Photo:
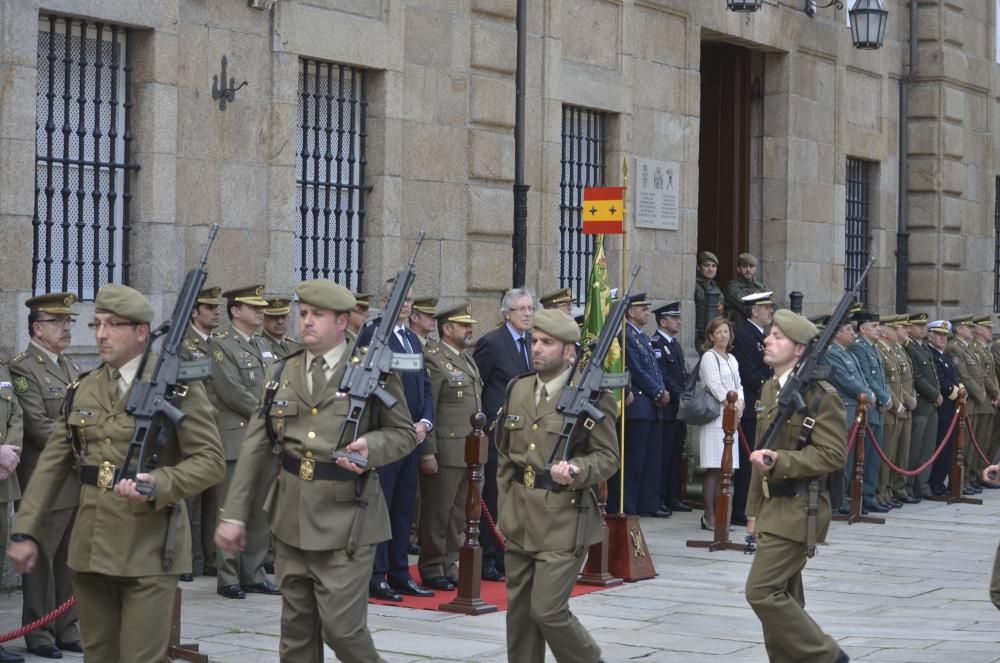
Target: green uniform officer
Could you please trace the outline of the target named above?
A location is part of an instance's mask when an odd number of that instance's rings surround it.
[[[880,316],[880,337],[874,344],[882,359],[886,383],[892,397],[893,407],[886,409],[881,445],[882,451],[889,460],[896,464],[903,428],[908,425],[907,411],[903,403],[903,388],[902,377],[904,369],[899,362],[899,357],[895,351],[896,335],[895,329],[892,325],[899,319],[897,315]],[[891,487],[892,471],[887,463],[880,464],[876,496],[877,501],[892,508],[899,508],[903,504],[893,497]]]
[[[367,591],[377,543],[390,537],[389,515],[375,469],[401,458],[414,450],[416,438],[398,375],[391,374],[383,387],[398,401],[391,409],[372,403],[361,418],[358,438],[346,445],[346,450],[368,457],[367,472],[343,458],[331,463],[331,453],[338,448],[351,400],[337,389],[349,363],[360,361],[346,341],[345,332],[355,301],[349,290],[322,278],[298,285],[300,331],[306,349],[268,368],[274,394],[264,398],[265,416],[255,416],[251,421],[216,533],[216,546],[235,551],[246,545],[246,526],[253,494],[267,489],[266,514],[275,539],[276,569],[282,597],[280,661],[290,663],[317,663],[323,661],[323,641],[332,647],[338,659],[346,663],[381,661],[367,627]],[[281,471],[268,487],[257,485],[259,475],[274,464],[273,446],[281,448]]]
[[[452,590],[458,579],[458,558],[465,525],[465,505],[468,488],[465,457],[465,438],[470,429],[470,417],[482,409],[482,382],[471,352],[474,320],[466,303],[436,314],[440,343],[425,349],[425,364],[431,384],[435,411],[434,428],[427,436],[420,462],[420,553],[418,565],[424,587],[437,590]]]
[[[988,398],[978,416],[974,432],[979,446],[987,458],[991,458],[991,442],[996,416],[996,408],[1000,401],[1000,384],[998,384],[993,356],[988,346],[992,339],[992,315],[974,317],[974,341],[969,345],[983,368],[983,383]],[[968,465],[971,481],[978,486],[978,477],[986,463],[975,448],[967,448]]]
[[[12,360],[10,367],[15,392],[24,414],[25,434],[18,477],[22,488],[26,488],[60,414],[68,386],[77,379],[79,369],[63,352],[70,346],[74,312],[70,308],[77,298],[72,294],[59,291],[28,299],[30,341],[27,348]],[[39,562],[34,572],[23,576],[22,624],[29,624],[49,613],[72,596],[72,573],[67,563],[70,533],[80,493],[80,483],[72,476],[61,488],[42,528],[43,535],[39,543]],[[48,658],[55,657],[62,650],[82,652],[76,612],[74,607],[52,622],[26,635],[25,640],[30,652]]]
[[[787,663],[840,663],[849,660],[833,638],[823,632],[805,611],[801,573],[807,561],[807,535],[806,496],[808,480],[841,470],[845,462],[844,443],[846,432],[845,411],[835,389],[825,381],[808,385],[803,397],[809,408],[814,424],[806,444],[798,448],[806,413],[795,413],[786,422],[773,449],[757,449],[749,455],[753,468],[747,508],[748,532],[757,538],[758,546],[746,584],[746,598],[761,622],[769,661]],[[762,443],[764,434],[777,412],[777,394],[817,330],[810,321],[786,309],[775,312],[771,330],[765,341],[764,359],[774,370],[776,378],[765,383],[761,394],[757,439]],[[816,527],[818,541],[824,541],[831,516],[829,496],[824,487],[820,495]]]
[[[964,315],[951,320],[955,336],[948,341],[945,352],[955,363],[956,372],[962,384],[968,392],[966,412],[971,428],[977,436],[981,432],[980,423],[982,416],[993,412],[992,404],[986,391],[984,369],[979,357],[972,346],[975,334],[975,325],[972,315]],[[970,466],[976,453],[970,441],[967,445],[965,456],[965,483],[962,493],[971,494],[978,490],[971,484],[976,477],[969,473]]]
[[[998,545],[991,577],[990,588],[990,596],[993,603],[1000,610],[1000,545]],[[986,467],[979,478],[982,483],[997,487],[1000,483],[996,480],[1000,473],[1000,457],[994,456],[991,464]]]
[[[22,497],[16,472],[19,462],[22,445],[23,425],[22,410],[14,393],[14,384],[6,367],[0,364],[0,535],[5,546],[7,545],[10,521],[9,516],[10,504]],[[22,656],[6,650],[0,645],[0,663],[17,663],[25,661]]]
[[[438,302],[438,298],[434,297],[414,298],[407,325],[417,336],[423,348],[434,347],[438,341],[430,335],[437,330],[437,322],[435,316],[435,312]]]
[[[545,309],[558,309],[572,316],[572,308],[575,302],[573,297],[571,288],[562,288],[557,290],[547,293],[539,297],[539,301]]]
[[[508,607],[506,623],[508,659],[511,663],[543,663],[546,643],[558,662],[591,663],[600,660],[600,648],[568,608],[569,595],[585,560],[586,550],[602,538],[600,515],[594,489],[619,469],[618,445],[614,427],[617,409],[613,396],[604,393],[598,406],[606,416],[591,429],[584,442],[570,452],[569,461],[562,460],[565,449],[558,449],[550,471],[544,469],[556,445],[564,416],[555,410],[564,386],[570,379],[579,329],[571,317],[559,310],[543,309],[535,314],[531,341],[534,372],[511,380],[497,423],[499,526],[508,539],[505,558]]]
[[[119,479],[126,450],[133,437],[135,422],[124,410],[149,336],[154,311],[147,298],[131,288],[111,283],[97,293],[93,326],[101,365],[85,375],[67,397],[66,415],[58,420],[20,505],[8,554],[16,571],[30,572],[39,559],[37,542],[43,540],[45,520],[62,486],[78,468],[81,485],[78,510],[70,541],[69,565],[75,572],[73,586],[78,602],[82,640],[88,660],[127,663],[166,662],[171,612],[178,575],[190,571],[190,531],[183,499],[221,481],[225,472],[222,451],[211,408],[200,382],[190,382],[174,402],[186,417],[181,427],[166,426],[157,468],[136,478],[154,486],[152,499],[138,492],[133,479]]]
[[[757,260],[751,253],[740,253],[737,259],[737,271],[739,275],[736,279],[731,280],[726,286],[723,293],[725,308],[725,314],[737,328],[749,317],[750,311],[748,306],[743,300],[746,296],[765,291],[764,285],[754,279],[757,269]]]
[[[302,347],[302,343],[297,338],[288,335],[291,307],[291,298],[275,295],[263,295],[270,305],[264,309],[263,328],[262,335],[276,358],[284,358],[299,351]]]

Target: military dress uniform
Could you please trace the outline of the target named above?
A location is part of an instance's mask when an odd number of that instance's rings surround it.
[[[966,412],[970,427],[977,436],[980,431],[980,421],[983,415],[992,413],[993,408],[986,390],[985,381],[985,369],[973,347],[974,341],[968,342],[956,336],[949,340],[945,353],[954,360],[957,376],[968,392]],[[967,439],[965,453],[966,483],[974,478],[969,471],[977,452],[970,441]],[[972,315],[967,315],[951,320],[953,326],[963,324],[972,324]]]
[[[990,452],[991,440],[996,419],[996,408],[991,403],[1000,396],[1000,387],[998,383],[992,354],[985,343],[977,338],[969,345],[976,355],[982,368],[983,376],[983,384],[987,397],[978,415],[974,431],[976,439],[982,451],[988,458],[993,458]],[[970,478],[973,483],[978,484],[978,479],[986,465],[979,453],[970,443],[967,456],[967,466]],[[974,322],[978,325],[992,326],[992,316],[975,317]]]
[[[511,663],[543,663],[546,642],[558,662],[592,663],[600,659],[600,648],[568,609],[569,596],[586,557],[589,546],[602,540],[601,520],[594,489],[617,470],[619,462],[618,445],[614,428],[617,406],[611,394],[602,394],[599,406],[605,417],[591,429],[584,442],[570,453],[570,462],[581,469],[571,484],[557,491],[550,475],[544,469],[558,441],[564,418],[555,408],[572,369],[568,369],[545,385],[533,372],[511,381],[498,422],[497,440],[499,465],[500,528],[507,537],[506,561],[508,608],[506,624],[508,659]],[[543,310],[536,314],[534,327],[564,342],[573,342],[572,330],[580,332],[570,317],[559,310]],[[562,459],[563,449],[557,449],[554,463]]]
[[[934,360],[934,367],[938,377],[943,400],[938,409],[938,423],[935,446],[941,442],[950,427],[954,417],[960,390],[963,386],[959,380],[953,358],[932,345],[928,344]],[[945,492],[945,481],[949,479],[955,436],[954,432],[933,464],[928,482],[932,494],[939,495]],[[937,328],[943,333],[951,334],[948,321],[935,321],[928,326],[928,330],[932,332]]]
[[[912,362],[902,343],[897,342],[891,346],[899,373],[900,389],[900,397],[904,408],[899,417],[900,430],[895,455],[892,459],[894,464],[905,469],[912,469],[909,462],[912,434],[912,413],[915,409],[917,403]],[[886,496],[906,503],[912,501],[906,490],[906,477],[900,473],[892,472],[887,481]],[[899,317],[894,325],[898,327],[907,324],[908,316],[904,314]]]
[[[280,339],[272,336],[265,330],[260,333],[275,359],[283,359],[297,352],[303,348],[302,342],[295,337],[287,334]],[[265,297],[269,304],[268,308],[264,309],[264,316],[288,316],[291,311],[291,298],[267,295]]]
[[[934,360],[930,347],[925,343],[910,339],[904,345],[904,349],[910,357],[916,398],[916,405],[912,413],[911,428],[911,442],[908,469],[915,469],[927,461],[933,452],[936,445],[938,414],[937,401],[941,395],[941,386],[934,367]],[[927,469],[907,481],[910,493],[915,499],[931,495],[928,483],[931,469]],[[916,318],[911,316],[910,321],[927,322],[927,315]]]
[[[882,452],[890,460],[895,460],[904,423],[902,401],[902,385],[901,378],[902,370],[898,362],[898,358],[890,343],[880,339],[875,344],[881,356],[884,368],[886,382],[892,397],[892,407],[885,411],[882,437],[879,441]],[[876,502],[892,506],[889,485],[892,471],[887,463],[880,463],[878,482],[876,489]],[[895,320],[895,316],[882,318],[882,324],[888,324]]]
[[[338,659],[347,663],[380,661],[367,627],[367,589],[377,543],[390,538],[389,516],[376,469],[411,453],[416,440],[399,377],[391,373],[384,387],[399,402],[390,409],[371,403],[361,421],[358,436],[367,438],[369,470],[357,476],[331,462],[331,453],[340,447],[340,435],[350,407],[349,395],[337,391],[349,362],[358,362],[361,355],[344,343],[324,355],[326,383],[317,389],[310,372],[313,356],[304,350],[268,368],[268,380],[274,380],[276,389],[264,416],[252,417],[221,517],[244,523],[250,518],[256,493],[267,493],[263,508],[275,538],[276,572],[282,595],[280,661],[288,663],[317,663],[323,661],[323,640],[332,647]],[[343,298],[354,304],[349,292],[330,282],[307,281],[296,288],[301,301],[336,310]],[[272,447],[279,446],[281,470],[264,487],[258,482],[274,465]],[[334,288],[336,302],[326,302]],[[270,424],[275,443],[267,429]]]
[[[458,557],[465,526],[465,505],[468,488],[465,455],[465,438],[471,428],[470,417],[482,410],[482,382],[470,350],[459,351],[443,341],[426,348],[424,353],[425,365],[432,387],[435,427],[427,436],[423,453],[436,456],[438,467],[436,475],[420,475],[420,553],[418,565],[425,586],[428,580],[444,578],[454,581],[458,578]],[[440,313],[437,317],[439,321],[474,324],[467,306],[463,305]]]
[[[9,366],[16,396],[23,412],[24,426],[24,444],[17,472],[21,487],[26,488],[60,415],[68,386],[78,378],[78,366],[67,355],[51,353],[32,340],[24,351],[14,357]],[[42,537],[39,541],[39,559],[33,572],[22,576],[23,601],[22,610],[22,624],[29,624],[49,613],[72,596],[72,572],[67,563],[69,540],[80,491],[80,484],[75,476],[71,476],[62,486],[49,513],[45,517]],[[29,649],[35,650],[42,646],[80,642],[76,608],[72,608],[52,622],[24,636]],[[77,315],[70,309],[76,298],[70,293],[53,293],[29,299],[26,304],[32,311],[61,316]]]
[[[155,498],[146,504],[125,499],[111,491],[134,433],[135,421],[125,411],[140,356],[116,370],[104,364],[81,377],[67,405],[67,416],[58,418],[18,509],[13,538],[23,536],[42,541],[47,517],[62,487],[78,471],[80,483],[79,504],[68,551],[69,566],[76,572],[73,583],[79,611],[81,633],[87,660],[127,663],[165,662],[171,612],[178,575],[190,571],[190,530],[183,499],[223,480],[224,464],[218,434],[212,420],[213,413],[200,382],[190,382],[174,404],[186,415],[182,427],[167,426],[157,468],[152,471],[155,481]],[[96,306],[138,323],[150,323],[154,309],[142,295],[126,286],[105,285],[97,295]],[[147,362],[147,373],[153,369],[154,361]]]
[[[864,394],[872,405],[875,401],[875,395],[870,389],[855,358],[846,347],[833,341],[824,357],[824,364],[830,367],[828,381],[836,388],[845,410],[845,423],[848,431],[852,426],[860,395]],[[853,453],[845,459],[844,475],[838,478],[834,473],[830,478],[830,489],[832,505],[843,513],[847,513],[849,506],[847,500],[850,491],[846,489],[853,477]]]
[[[871,403],[868,412],[868,423],[880,446],[883,441],[884,412],[892,401],[891,394],[886,381],[886,371],[880,354],[875,345],[860,335],[857,340],[848,346],[848,350],[853,355],[870,390],[875,396],[875,402]],[[874,449],[874,443],[867,434],[865,440],[863,477],[863,507],[880,511],[884,509],[876,503],[876,492],[881,462]],[[861,316],[869,318],[861,321],[879,321],[877,316],[862,311]]]
[[[689,511],[691,509],[680,501],[681,483],[687,481],[687,477],[681,477],[680,473],[686,448],[687,425],[677,418],[680,397],[688,377],[683,351],[679,340],[658,327],[657,331],[651,338],[651,345],[665,388],[670,393],[670,401],[666,407],[661,410],[662,418],[661,424],[663,440],[661,474],[661,504],[671,510]],[[653,313],[657,320],[662,316],[681,316],[681,302],[671,302],[657,309]]]
[[[995,378],[1000,386],[1000,338],[990,343],[989,348],[993,360],[994,372]],[[987,455],[991,458],[995,458],[1000,450],[1000,426],[994,425],[989,440],[989,448]]]
[[[209,346],[212,358],[212,382],[218,410],[217,421],[227,465],[225,480],[216,490],[215,505],[225,501],[247,427],[255,415],[266,378],[267,367],[275,360],[274,353],[258,333],[248,337],[233,326],[223,331],[212,334]],[[263,510],[265,494],[262,489],[253,494],[247,524],[247,544],[242,554],[217,553],[218,585],[220,589],[239,585],[245,588],[269,584],[263,566],[268,552],[269,536]],[[222,293],[228,300],[264,308],[269,304],[261,296],[263,289],[260,285]],[[257,486],[267,485],[275,475],[277,464],[273,464],[258,477]]]
[[[763,284],[754,279],[748,279],[738,276],[727,284],[724,290],[723,295],[726,318],[727,316],[736,328],[749,318],[749,305],[742,300],[749,295],[765,291]],[[757,261],[750,253],[743,253],[738,256],[738,266],[756,266]]]
[[[14,385],[6,367],[0,364],[0,445],[7,444],[21,448],[23,443],[23,419],[22,410],[14,393]],[[17,473],[12,471],[8,476],[0,481],[0,535],[4,552],[8,541],[10,522],[9,512],[11,503],[16,502],[21,496],[20,486]],[[7,651],[0,645],[0,661],[24,661],[23,657]]]

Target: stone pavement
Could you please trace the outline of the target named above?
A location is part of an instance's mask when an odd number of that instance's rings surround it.
[[[982,506],[926,502],[889,513],[886,525],[833,523],[830,540],[808,564],[804,578],[809,612],[854,660],[911,663],[1000,663],[1000,613],[990,604],[987,587],[1000,532],[1000,491],[984,491]],[[696,514],[677,514],[669,520],[644,519],[643,524],[659,577],[572,599],[571,606],[600,643],[607,661],[684,662],[766,662],[759,625],[743,598],[743,586],[752,557],[733,551],[710,553],[684,546],[688,537],[702,538]],[[475,617],[371,605],[369,622],[377,645],[389,662],[442,661],[500,662],[505,660],[504,613]],[[213,662],[264,663],[278,660],[279,598],[252,595],[245,601],[227,601],[215,596],[215,579],[201,578],[185,586],[183,638],[197,641]],[[0,596],[0,632],[19,626],[20,595]],[[23,652],[23,640],[10,643],[11,650]]]

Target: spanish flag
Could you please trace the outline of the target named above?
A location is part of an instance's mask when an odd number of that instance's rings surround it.
[[[624,187],[584,187],[582,211],[582,233],[587,234],[624,234]]]

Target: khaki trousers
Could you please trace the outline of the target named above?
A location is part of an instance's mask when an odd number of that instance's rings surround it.
[[[991,405],[988,412],[984,411],[976,415],[973,421],[973,428],[979,447],[988,458],[993,459],[989,452],[990,443],[996,418]],[[966,454],[967,482],[977,481],[981,478],[982,470],[987,467],[971,439],[967,439],[966,448]]]
[[[75,508],[54,510],[46,516],[39,541],[39,553],[34,572],[22,576],[23,601],[22,610],[22,626],[32,623],[49,613],[71,597],[73,593],[73,571],[68,567],[67,560],[69,541],[75,514]],[[33,649],[45,644],[53,645],[57,642],[69,643],[81,640],[78,625],[77,608],[72,608],[57,619],[26,635],[25,640],[28,647]]]
[[[383,661],[376,650],[367,626],[368,588],[375,552],[375,545],[359,546],[352,560],[344,550],[304,551],[275,538],[276,574],[282,594],[281,635],[279,650],[281,663],[322,663],[324,641],[334,650],[338,660],[347,663],[378,663]]]
[[[995,558],[990,587],[990,594],[993,604],[1000,610],[1000,545],[998,545],[997,553]]]
[[[899,427],[896,453],[890,457],[894,464],[906,470],[914,469],[909,465],[912,430],[912,418],[899,418],[898,423]],[[889,476],[886,497],[902,498],[907,496],[906,484],[908,479],[903,475],[892,471]]]
[[[574,555],[573,551],[525,552],[509,539],[505,557],[508,604],[506,623],[508,658],[509,663],[543,663],[545,659],[546,642],[559,663],[593,663],[600,659],[601,649],[567,606],[569,597],[585,559]]]
[[[422,497],[419,531],[421,551],[418,564],[422,580],[439,577],[458,577],[458,557],[466,522],[465,515],[465,504],[468,491],[468,482],[465,468],[439,467],[437,475],[420,475],[420,493]]]
[[[177,585],[177,576],[116,577],[90,573],[75,573],[73,584],[78,601],[81,634],[86,663],[168,663],[167,650],[174,596]]]
[[[258,584],[265,581],[267,576],[263,569],[268,552],[270,533],[266,515],[263,508],[266,495],[271,485],[277,467],[268,463],[255,485],[259,488],[252,495],[246,526],[246,545],[243,552],[232,553],[216,550],[216,562],[218,566],[217,586],[221,587],[231,585],[249,585]],[[227,461],[225,478],[219,489],[219,499],[224,503],[237,461]]]
[[[885,419],[883,437],[881,441],[881,449],[886,457],[894,462],[897,454],[900,436],[904,424],[910,423],[894,415],[887,413]],[[876,499],[881,502],[892,496],[890,485],[892,472],[888,465],[879,458],[880,467],[879,472],[879,478],[876,491]],[[873,453],[878,453],[873,449]]]

